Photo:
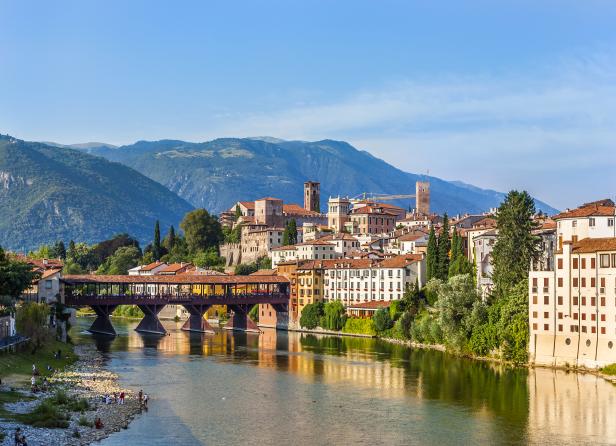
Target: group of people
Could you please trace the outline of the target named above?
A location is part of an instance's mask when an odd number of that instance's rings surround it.
[[[139,399],[140,407],[145,408],[147,411],[148,405],[148,401],[149,397],[148,394],[144,394],[143,391],[144,390],[140,390],[138,394]]]
[[[105,394],[102,398],[103,402],[106,404],[124,404],[125,400],[125,392],[121,391],[123,392],[120,392],[118,397],[118,394],[114,392],[112,396],[108,394]]]

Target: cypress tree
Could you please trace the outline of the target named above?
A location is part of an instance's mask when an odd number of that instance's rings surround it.
[[[437,240],[436,237],[434,227],[435,226],[431,225],[429,235],[427,248],[426,261],[426,267],[427,281],[437,276],[438,254]]]
[[[167,235],[168,243],[167,249],[170,251],[172,250],[176,243],[176,239],[175,230],[173,225],[172,224]]]
[[[160,229],[160,225],[158,219],[155,224],[154,234],[154,238],[152,246],[152,253],[155,260],[159,260],[161,255],[161,250]]]
[[[289,223],[288,221],[285,225],[285,228],[283,234],[282,244],[283,246],[287,246],[291,244],[290,241],[290,234],[289,227]]]
[[[288,225],[289,231],[289,238],[290,244],[296,244],[297,242],[297,235],[298,237],[297,230],[297,224],[295,219],[291,219]]]
[[[242,215],[241,208],[240,210],[239,204],[237,204],[235,210],[235,220],[237,221]]]
[[[72,259],[74,259],[76,255],[76,249],[75,242],[72,240],[70,240],[67,254],[67,258]]]
[[[449,230],[449,226],[448,217],[446,213],[444,215],[442,228],[438,240],[438,257],[437,270],[436,277],[437,277],[443,280],[447,280],[449,273],[449,261],[450,249]]]
[[[67,252],[63,241],[61,240],[56,243],[55,252],[56,250],[56,256],[61,259],[64,260],[66,259]]]

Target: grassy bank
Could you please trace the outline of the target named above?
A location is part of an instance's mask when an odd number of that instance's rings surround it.
[[[48,365],[55,369],[61,369],[75,362],[77,358],[73,351],[73,346],[57,341],[52,341],[39,349],[33,355],[31,346],[27,346],[17,353],[4,353],[0,354],[0,376],[4,382],[6,377],[11,377],[11,382],[15,382],[19,384],[29,384],[30,377],[32,376],[32,364],[35,364],[41,376],[50,376],[51,372],[46,369]],[[55,359],[54,354],[60,349],[62,354],[60,359]]]

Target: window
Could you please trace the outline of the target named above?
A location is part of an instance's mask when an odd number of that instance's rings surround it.
[[[544,296],[544,304],[547,305],[549,304],[549,296]]]
[[[596,314],[592,313],[591,316],[591,321],[595,321],[596,319]]]
[[[558,287],[563,287],[563,278],[558,278]]]
[[[602,327],[600,328],[601,334],[606,334],[606,329],[605,327]]]
[[[605,314],[601,314],[600,316],[600,320],[603,322],[606,321],[606,316]]]
[[[574,287],[578,287],[578,278],[573,278],[572,286]]]
[[[537,297],[535,294],[533,297],[533,304],[535,304],[536,306],[537,302]]]
[[[573,315],[573,319],[576,320],[578,320],[579,315],[577,314],[579,313],[574,313]]]
[[[600,300],[600,305],[603,307],[605,307],[605,297],[601,297]]]
[[[533,323],[532,328],[533,326],[533,330],[537,330],[537,323]]]
[[[581,283],[582,287],[586,287],[586,278],[582,278],[581,281]]]
[[[582,333],[587,333],[587,328],[586,326],[582,326]]]
[[[557,263],[558,270],[559,269],[563,269],[563,260],[562,258],[558,258]]]
[[[573,298],[573,305],[578,305],[578,298],[579,297],[575,296]]]
[[[562,305],[563,303],[563,298],[562,296],[558,296],[557,300],[558,304],[558,305]]]
[[[595,218],[589,218],[589,227],[594,227],[595,225]]]
[[[544,324],[544,330],[547,331],[549,330],[549,324]]]
[[[574,269],[578,269],[578,260],[579,259],[575,258],[573,260],[572,266],[573,264],[572,268]]]
[[[586,304],[586,297],[584,296],[582,296],[582,306],[585,306]]]
[[[544,318],[547,318],[545,319],[549,318],[549,312],[544,312]]]
[[[586,260],[587,259],[583,258],[581,260],[581,267],[582,269],[586,269]]]
[[[563,331],[563,326],[564,325],[560,324],[558,326],[558,331],[561,332]]]
[[[596,281],[594,277],[592,277],[590,283],[591,281],[591,285],[590,286],[594,288],[595,286],[596,288]]]
[[[584,313],[582,313],[581,318],[582,320],[586,320],[586,314]]]
[[[592,334],[596,333],[596,328],[597,327],[593,326],[591,328],[591,333],[594,333]]]
[[[538,313],[535,311],[532,312],[532,317],[535,318],[539,317],[538,316]]]
[[[594,269],[596,266],[596,262],[594,257],[592,258],[591,259],[591,269]]]
[[[563,319],[563,314],[564,313],[560,312],[558,314],[558,319]]]
[[[591,297],[591,306],[596,306],[596,297],[592,296]]]
[[[612,263],[612,267],[616,267],[616,254],[611,254]]]
[[[613,218],[609,218],[607,222],[608,227],[613,227],[614,225],[614,220]]]
[[[610,255],[608,254],[601,254],[600,257],[600,267],[603,268],[609,268],[610,264]]]
[[[572,223],[572,227],[575,227],[573,228],[577,227],[577,220],[573,220]]]

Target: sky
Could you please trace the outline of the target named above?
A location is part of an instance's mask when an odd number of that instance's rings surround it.
[[[616,1],[412,1],[377,0],[116,1],[56,1],[0,0],[0,132],[27,140],[50,141],[68,144],[96,141],[120,145],[142,140],[173,139],[204,141],[219,137],[269,136],[305,140],[337,139],[346,141],[408,172],[423,173],[497,190],[523,189],[556,208],[574,207],[586,201],[616,196]]]

